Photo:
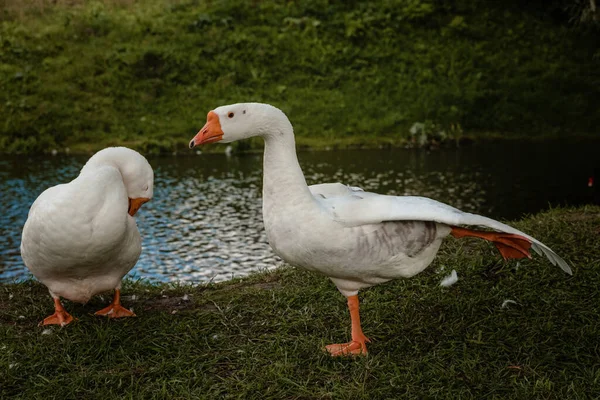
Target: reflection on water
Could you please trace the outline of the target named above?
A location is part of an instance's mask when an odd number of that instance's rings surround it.
[[[467,211],[479,213],[500,219],[510,219],[558,204],[579,204],[585,201],[586,180],[596,156],[590,143],[565,143],[535,144],[504,143],[482,145],[428,152],[419,150],[370,150],[300,153],[299,157],[309,184],[337,181],[385,194],[427,196]],[[144,205],[136,217],[143,240],[143,253],[130,275],[158,281],[189,281],[194,282],[219,281],[246,274],[252,271],[276,267],[280,261],[272,252],[266,240],[261,215],[262,155],[201,155],[186,157],[160,157],[148,159],[155,170],[155,195],[152,201]],[[74,179],[85,161],[85,157],[3,157],[0,161],[0,281],[9,281],[29,276],[19,255],[20,235],[30,205],[45,188]]]

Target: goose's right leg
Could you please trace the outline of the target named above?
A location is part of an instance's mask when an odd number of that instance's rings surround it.
[[[358,295],[353,295],[348,297],[348,307],[350,312],[352,328],[351,329],[352,341],[347,343],[326,345],[325,349],[330,355],[335,356],[362,355],[367,355],[368,351],[366,345],[370,341],[364,334],[361,327],[359,311],[359,302]]]
[[[60,297],[50,292],[50,293],[54,300],[55,310],[54,314],[46,318],[39,324],[40,326],[45,325],[59,325],[64,326],[72,322],[75,319],[65,310],[60,301]]]

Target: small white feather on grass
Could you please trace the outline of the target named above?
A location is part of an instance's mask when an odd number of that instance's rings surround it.
[[[448,287],[456,283],[458,280],[457,272],[454,270],[452,270],[451,274],[447,276],[440,282],[440,286],[444,287]]]
[[[501,308],[507,308],[509,304],[518,304],[517,302],[513,300],[507,299],[508,300],[504,300],[501,306]]]

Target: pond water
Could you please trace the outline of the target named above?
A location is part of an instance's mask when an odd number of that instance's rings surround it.
[[[299,158],[309,184],[328,182],[340,182],[385,194],[427,196],[467,211],[483,214],[501,220],[513,219],[561,204],[581,205],[589,201],[587,179],[596,162],[600,161],[598,142],[575,142],[527,143],[510,142],[506,143],[490,143],[431,151],[410,149],[301,152]],[[261,209],[262,155],[248,154],[238,155],[203,154],[194,156],[150,157],[150,162],[155,171],[155,193],[152,201],[144,205],[136,217],[143,240],[143,253],[130,276],[155,281],[177,281],[200,282],[225,280],[257,270],[275,268],[281,261],[271,252],[263,229]],[[30,276],[20,257],[19,251],[21,231],[31,204],[44,189],[75,178],[88,157],[60,156],[50,157],[0,156],[0,281],[13,281]]]

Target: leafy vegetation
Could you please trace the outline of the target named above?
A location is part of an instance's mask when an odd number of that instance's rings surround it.
[[[123,304],[133,308],[138,318],[112,321],[92,316],[93,312],[105,306],[110,298],[97,296],[86,306],[65,302],[65,308],[80,320],[62,329],[38,327],[37,323],[52,312],[52,302],[42,284],[31,281],[0,286],[0,398],[156,398],[179,399],[195,398],[292,399],[327,398],[343,399],[438,398],[457,399],[593,398],[600,392],[598,334],[600,327],[598,291],[600,284],[600,249],[597,244],[600,207],[589,206],[577,209],[558,209],[533,216],[514,224],[549,245],[574,266],[574,276],[568,276],[541,257],[517,262],[504,263],[492,245],[473,239],[447,239],[434,263],[426,271],[410,279],[392,281],[360,292],[363,330],[372,340],[368,357],[332,359],[322,351],[323,345],[349,340],[349,318],[344,299],[326,277],[288,267],[221,284],[193,286],[155,285],[129,281],[124,290]],[[459,281],[449,288],[440,288],[439,282],[454,269],[458,271]]]
[[[61,1],[51,7],[46,0],[24,0],[0,10],[0,116],[0,152],[37,152],[68,147],[74,151],[89,151],[111,144],[124,144],[146,152],[181,151],[203,122],[206,112],[218,105],[242,101],[261,101],[279,105],[291,118],[301,145],[400,143],[410,138],[409,128],[416,122],[468,136],[562,136],[594,133],[599,123],[600,71],[594,31],[573,29],[539,7],[524,7],[521,2],[399,0],[351,1],[309,0],[305,1],[183,0],[149,0]]]

